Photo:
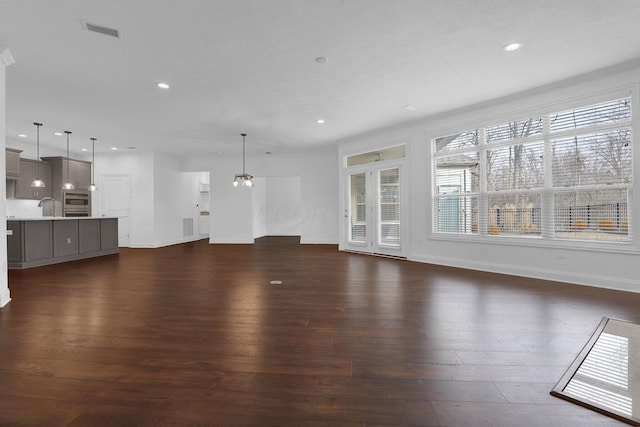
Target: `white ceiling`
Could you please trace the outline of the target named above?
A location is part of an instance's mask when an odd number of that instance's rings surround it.
[[[188,156],[236,153],[241,145],[240,133],[247,132],[247,152],[278,152],[306,150],[345,138],[503,96],[635,59],[640,55],[640,0],[81,0],[0,0],[0,44],[9,48],[16,62],[7,69],[7,139],[16,142],[18,133],[26,133],[29,141],[35,141],[33,121],[43,121],[41,144],[64,148],[64,137],[53,137],[53,131],[72,130],[72,149],[90,145],[89,137],[98,137],[97,152],[110,146],[148,148]],[[120,40],[83,30],[82,21],[120,30]],[[525,44],[521,50],[508,54],[501,47],[515,40]],[[158,81],[167,81],[172,88],[163,91],[155,86]],[[400,108],[407,103],[418,108],[413,112]],[[314,60],[322,55],[330,60],[324,65]],[[327,120],[322,126],[316,123],[318,117]]]

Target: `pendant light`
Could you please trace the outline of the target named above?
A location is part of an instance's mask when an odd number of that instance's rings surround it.
[[[237,174],[234,176],[234,180],[232,184],[235,188],[240,185],[243,186],[252,187],[253,185],[252,180],[253,176],[245,172],[245,138],[247,135],[243,133],[241,135],[243,139],[243,163],[242,174]]]
[[[69,131],[63,131],[66,135],[67,154],[66,157],[66,181],[61,189],[66,190],[71,190],[75,188],[73,184],[69,180],[69,135],[73,132]]]
[[[37,153],[35,167],[35,178],[32,182],[30,186],[37,188],[45,188],[45,183],[39,177],[39,164],[40,160],[39,149],[39,138],[40,128],[43,123],[33,122],[37,129]]]
[[[95,144],[96,138],[89,138],[92,142],[92,156],[91,173],[92,175],[91,184],[88,188],[89,191],[95,191],[97,190],[97,186],[95,185],[95,181],[94,177],[95,173]]]

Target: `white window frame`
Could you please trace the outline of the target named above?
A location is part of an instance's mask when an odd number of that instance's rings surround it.
[[[431,178],[432,184],[430,189],[431,219],[429,238],[435,240],[475,242],[529,246],[537,246],[615,252],[640,252],[640,232],[633,233],[632,229],[640,227],[640,216],[635,201],[638,197],[635,189],[640,181],[640,105],[638,85],[634,85],[590,96],[586,96],[527,110],[521,110],[508,115],[496,116],[440,130],[432,133],[433,137],[429,137]],[[486,151],[491,148],[518,144],[518,140],[511,140],[489,145],[484,140],[484,132],[481,132],[481,141],[478,146],[468,147],[443,153],[436,153],[435,140],[444,136],[493,126],[497,124],[519,120],[524,117],[545,116],[555,112],[584,107],[625,97],[631,98],[632,120],[628,125],[631,129],[634,147],[632,147],[632,179],[630,184],[607,186],[607,189],[624,187],[628,189],[628,215],[630,239],[626,241],[617,241],[613,242],[589,240],[555,238],[550,230],[554,220],[552,199],[555,190],[551,185],[551,162],[550,141],[557,138],[557,134],[550,134],[547,127],[539,139],[545,141],[545,161],[544,187],[537,189],[543,198],[542,209],[543,227],[540,236],[533,238],[515,235],[492,236],[487,234],[487,223],[480,220],[478,234],[462,233],[450,233],[437,231],[436,217],[433,204],[438,203],[437,174],[436,162],[438,158],[449,155],[476,152],[480,153],[481,188],[479,192],[464,194],[470,196],[477,196],[480,210],[487,209],[486,202],[490,193],[486,187]]]

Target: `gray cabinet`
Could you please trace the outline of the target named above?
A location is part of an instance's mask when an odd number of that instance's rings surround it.
[[[108,218],[106,219],[102,219],[100,224],[101,228],[100,237],[100,250],[112,250],[118,248],[118,218]]]
[[[7,223],[7,230],[11,230],[11,234],[7,236],[7,260],[9,266],[18,264],[31,263],[38,263],[42,261],[46,261],[52,257],[52,221],[17,221],[9,220]]]
[[[25,223],[21,221],[7,221],[7,259],[8,265],[22,263],[24,256],[22,252],[22,230]]]
[[[75,219],[61,218],[48,220],[7,220],[7,229],[12,232],[7,236],[7,260],[9,268],[27,268],[69,261],[118,253],[118,218],[81,218]]]
[[[24,262],[30,262],[39,261],[51,258],[52,254],[51,235],[51,229],[52,225],[50,221],[36,221],[24,223]]]
[[[79,249],[79,253],[95,252],[100,250],[101,246],[101,228],[100,224],[101,220],[97,219],[87,219],[85,220],[78,221]]]
[[[52,165],[53,183],[53,188],[62,188],[62,185],[68,180],[74,185],[75,189],[87,189],[91,183],[91,162],[81,160],[71,159],[67,161],[66,157],[44,157],[41,159]]]
[[[7,148],[5,149],[6,161],[6,179],[17,179],[20,175],[20,156],[21,150]]]
[[[73,182],[75,187],[81,189],[88,189],[91,183],[91,162],[77,161],[70,164],[70,179],[73,178]]]
[[[20,176],[17,180],[15,186],[15,198],[20,199],[32,199],[39,200],[45,197],[51,197],[52,193],[52,167],[50,164],[29,159],[20,159]],[[39,178],[44,181],[46,186],[43,188],[35,188],[30,186],[36,176],[36,166],[37,164]]]
[[[78,254],[78,220],[66,220],[62,221],[53,221],[53,258]]]

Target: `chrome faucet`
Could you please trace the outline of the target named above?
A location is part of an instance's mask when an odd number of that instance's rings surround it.
[[[42,207],[43,212],[42,215],[43,217],[50,216],[55,216],[55,199],[54,199],[50,197],[45,197],[40,200],[38,207]]]

